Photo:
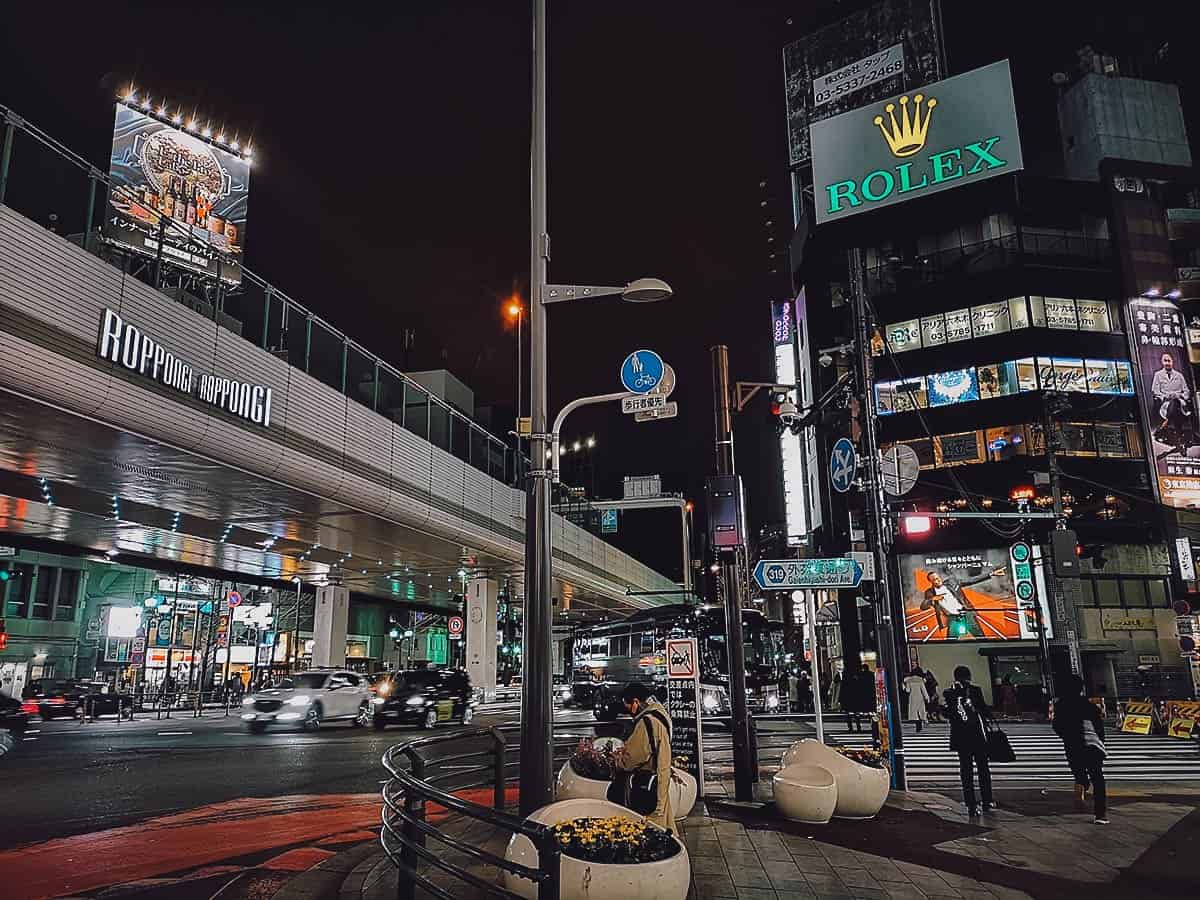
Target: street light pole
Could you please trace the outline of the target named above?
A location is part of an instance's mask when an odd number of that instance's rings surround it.
[[[552,801],[552,742],[551,655],[552,623],[550,522],[552,469],[547,465],[547,337],[544,299],[549,251],[546,193],[546,83],[547,63],[546,0],[533,0],[533,81],[531,149],[530,320],[531,467],[527,477],[525,571],[524,671],[522,694],[522,752],[520,758],[520,814],[527,815]]]

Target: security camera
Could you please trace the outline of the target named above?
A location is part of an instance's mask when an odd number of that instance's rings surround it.
[[[833,356],[826,352],[820,355],[818,359],[819,365],[824,368],[828,368],[832,366],[834,362]]]

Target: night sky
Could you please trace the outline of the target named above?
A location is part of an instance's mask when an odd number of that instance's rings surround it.
[[[115,98],[129,84],[253,140],[256,151],[247,234],[247,265],[383,357],[412,369],[446,366],[474,389],[478,405],[513,406],[515,339],[501,305],[514,290],[527,299],[530,10],[526,2],[407,2],[391,4],[9,4],[0,33],[0,100],[106,170]],[[713,465],[710,345],[729,344],[734,379],[772,380],[768,301],[787,289],[784,264],[772,279],[768,252],[786,249],[791,206],[788,198],[781,47],[801,35],[816,9],[853,3],[557,2],[550,14],[549,208],[552,282],[619,283],[644,275],[661,276],[676,290],[670,302],[641,307],[608,300],[551,309],[551,411],[579,395],[616,390],[618,363],[632,348],[654,347],[678,370],[679,419],[640,426],[610,408],[579,412],[568,421],[565,439],[596,434],[596,485],[603,496],[620,496],[622,475],[662,473],[665,488],[696,497]],[[1029,167],[1052,168],[1057,155],[1052,72],[1070,67],[1079,44],[1109,35],[1189,33],[1172,3],[1138,3],[1134,9],[1073,2],[991,4],[986,23],[980,5],[944,0],[951,71],[958,72],[1005,57],[1012,59]],[[745,476],[755,525],[781,520],[776,444],[762,400],[735,423],[738,463]],[[665,571],[678,570],[674,518],[646,512],[623,518],[620,542]],[[403,329],[416,328],[418,345],[407,361],[398,348]]]

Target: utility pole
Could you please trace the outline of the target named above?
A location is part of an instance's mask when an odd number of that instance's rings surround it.
[[[736,799],[741,802],[753,802],[753,785],[759,778],[752,723],[747,706],[745,661],[742,620],[742,603],[745,545],[734,549],[731,559],[724,551],[720,561],[721,594],[726,614],[726,649],[728,658],[729,686],[732,719],[735,786]],[[716,475],[736,475],[734,453],[728,356],[728,347],[718,344],[711,349],[713,373],[715,429]]]
[[[851,278],[854,296],[854,310],[863,407],[866,413],[862,428],[865,463],[865,487],[867,503],[866,528],[867,546],[874,549],[876,564],[875,594],[876,628],[890,712],[887,728],[894,756],[893,773],[894,788],[905,791],[907,786],[903,736],[899,688],[900,674],[896,622],[904,623],[902,610],[898,611],[890,587],[890,551],[892,544],[892,532],[884,497],[877,431],[877,416],[871,343],[871,319],[861,250],[856,247],[851,250]]]
[[[1061,392],[1044,393],[1043,404],[1044,417],[1043,424],[1045,449],[1053,502],[1054,524],[1050,537],[1051,563],[1056,609],[1063,609],[1063,623],[1071,668],[1075,674],[1082,674],[1081,656],[1075,623],[1075,589],[1079,583],[1075,580],[1059,574],[1062,568],[1059,561],[1059,551],[1056,547],[1053,533],[1067,530],[1061,483],[1061,471],[1058,464],[1059,432],[1055,426],[1057,415],[1069,406],[1069,401]],[[1074,553],[1074,539],[1063,542],[1070,544]]]
[[[523,750],[520,756],[520,813],[525,816],[553,801],[552,756],[553,733],[551,653],[552,627],[551,533],[552,469],[547,464],[547,339],[545,295],[549,249],[547,221],[546,91],[547,53],[546,0],[533,0],[533,98],[531,140],[530,326],[531,467],[527,476],[525,570],[524,670],[521,713]]]

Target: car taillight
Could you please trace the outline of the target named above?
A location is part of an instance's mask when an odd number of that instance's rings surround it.
[[[38,711],[38,705],[36,701],[31,699],[22,700],[21,708],[22,712],[32,715],[36,715]]]
[[[56,706],[61,706],[66,704],[65,698],[59,697],[53,697],[51,698],[46,698],[45,702],[49,705]]]

